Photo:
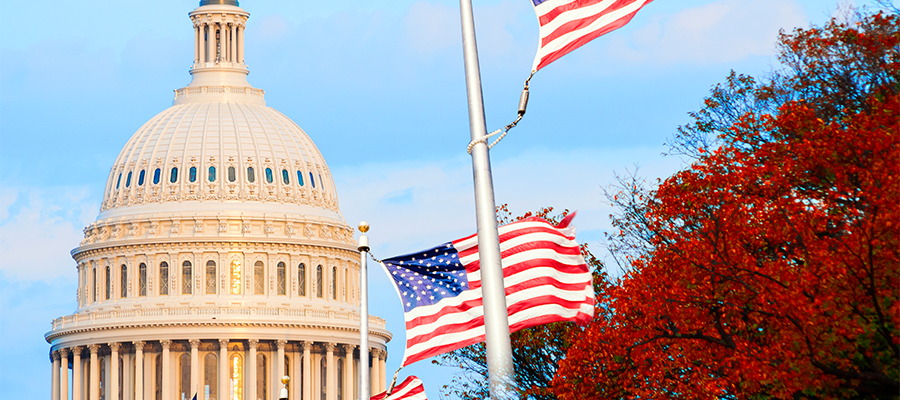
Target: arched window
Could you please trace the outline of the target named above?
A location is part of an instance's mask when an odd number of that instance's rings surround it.
[[[289,185],[289,174],[287,170],[283,168],[282,172],[283,184],[285,185]]]
[[[161,170],[160,168],[156,168],[154,172],[153,180],[153,184],[158,184],[160,180],[161,174]]]
[[[208,260],[206,264],[206,294],[216,294],[216,279],[217,273],[216,268],[216,264],[214,260]]]
[[[313,175],[313,174],[310,170],[309,174],[310,182],[313,188],[315,188],[315,183]]]
[[[159,295],[168,295],[169,275],[169,270],[167,262],[161,262],[159,268]]]
[[[156,376],[155,383],[155,400],[162,400],[162,356],[158,355],[153,358],[155,358],[155,371],[156,369],[155,376]]]
[[[257,389],[257,399],[268,399],[268,385],[269,380],[267,374],[266,356],[261,353],[257,353],[257,381],[256,385]]]
[[[230,356],[229,363],[229,368],[230,372],[229,377],[230,380],[229,385],[232,395],[230,400],[243,400],[243,384],[244,380],[243,369],[243,360],[240,354],[235,353]]]
[[[99,361],[99,400],[106,400],[105,391],[106,393],[107,371],[108,370],[105,357],[101,357]]]
[[[237,260],[232,260],[230,264],[230,294],[241,294],[242,283],[243,279],[242,266],[241,262]]]
[[[265,171],[265,175],[267,183],[271,184],[274,180],[272,170],[271,168],[266,168]]]
[[[279,262],[276,267],[277,281],[277,295],[286,295],[286,267],[284,262]]]
[[[265,269],[263,261],[257,261],[254,265],[254,283],[254,294],[259,295],[265,294]]]
[[[230,166],[227,168],[228,180],[230,182],[235,182],[236,180],[236,170],[234,166]]]
[[[108,300],[111,298],[111,271],[109,266],[108,265],[105,269],[105,299]]]
[[[127,265],[122,265],[120,269],[121,273],[120,274],[120,298],[126,298],[128,293],[127,292],[128,285],[127,276]]]
[[[187,400],[192,399],[193,393],[191,393],[191,359],[189,353],[183,353],[180,358],[179,379],[179,386],[177,398],[179,400],[183,399]]]
[[[116,189],[119,189],[121,181],[121,177],[122,175],[120,172],[117,178]]]
[[[141,186],[144,184],[145,178],[145,170],[141,170],[139,174],[138,183],[139,186]]]
[[[208,181],[211,182],[215,182],[216,178],[216,170],[215,166],[210,166],[208,170]]]
[[[302,263],[298,265],[298,296],[306,296],[306,265]]]
[[[171,170],[170,177],[170,181],[171,183],[175,183],[177,182],[178,174],[178,169],[177,167],[173,167]]]
[[[129,171],[127,175],[126,182],[126,188],[131,186],[130,185],[132,176],[132,171]]]
[[[291,377],[291,371],[290,366],[291,364],[289,355],[285,355],[284,359],[283,372],[283,376],[287,376]],[[290,390],[290,381],[289,383],[284,386],[289,390]]]
[[[255,182],[255,171],[253,167],[252,166],[247,168],[247,178],[248,182],[253,183]]]
[[[182,294],[192,294],[192,277],[193,279],[192,270],[192,265],[190,261],[184,261],[182,265]]]
[[[348,296],[349,288],[349,272],[348,270],[344,270],[344,284],[342,289],[342,293],[343,299],[345,302],[349,302]]]
[[[323,266],[319,265],[316,270],[316,296],[319,298],[323,298]]]
[[[125,371],[124,367],[125,367],[124,359],[121,355],[118,358],[118,372],[119,370],[118,379],[118,396],[113,395],[115,399],[122,399],[126,398],[123,395],[125,390],[124,386],[125,378],[124,380]]]
[[[304,186],[304,183],[302,171],[298,170],[297,171],[298,184],[301,186]]]
[[[139,287],[138,296],[147,296],[147,268],[146,264],[142,263],[139,266]]]
[[[338,280],[337,271],[337,267],[332,267],[331,282],[332,299],[336,300],[337,298],[337,284]]]
[[[90,291],[91,289],[92,297],[92,302],[97,302],[97,273],[96,269],[92,269],[92,285]]]
[[[204,356],[203,377],[203,384],[201,397],[197,399],[210,400],[218,399],[217,393],[218,389],[218,373],[217,356],[211,353]]]
[[[195,182],[197,178],[197,169],[195,166],[191,166],[189,170],[189,181],[191,182]]]
[[[337,366],[337,385],[336,389],[337,393],[337,400],[343,400],[344,372],[344,364],[343,359],[338,359]]]
[[[322,356],[320,363],[321,373],[320,378],[321,376],[321,400],[327,400],[327,371],[326,358]]]
[[[325,189],[323,180],[321,174],[318,175],[319,179],[320,188],[324,190]]]

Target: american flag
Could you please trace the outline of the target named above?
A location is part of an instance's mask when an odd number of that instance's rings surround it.
[[[383,392],[377,395],[371,397],[371,400],[427,400],[422,381],[415,376],[410,376],[401,383],[395,386],[390,396],[387,395],[387,392]]]
[[[628,23],[640,8],[653,0],[532,0],[540,26],[540,40],[539,47],[532,70],[536,71],[577,48],[596,38],[621,27]]]
[[[473,235],[423,251],[384,260],[382,264],[394,283],[404,307],[407,337],[407,345],[402,366],[430,357],[484,341],[485,333],[477,236]],[[592,276],[575,241],[575,227],[570,225],[574,212],[556,226],[540,218],[529,218],[499,227],[500,246],[509,318],[510,332],[533,326],[560,321],[589,322],[593,313],[594,297],[592,285]]]

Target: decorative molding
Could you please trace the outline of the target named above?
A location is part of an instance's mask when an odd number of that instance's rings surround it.
[[[86,347],[88,348],[91,355],[96,355],[98,352],[100,348],[100,345],[96,344],[91,344]]]

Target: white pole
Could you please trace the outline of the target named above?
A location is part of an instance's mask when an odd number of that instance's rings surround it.
[[[359,237],[358,250],[360,254],[360,331],[359,382],[359,399],[369,399],[371,396],[369,378],[369,362],[368,315],[367,274],[367,253],[369,249],[368,237],[364,234],[369,230],[369,226],[367,222],[361,221],[358,227],[363,234]]]
[[[509,325],[496,219],[494,197],[488,147],[486,142],[482,140],[473,146],[472,153],[480,268],[481,272],[486,336],[487,360],[490,384],[491,399],[514,399],[515,376],[509,334]],[[479,140],[487,134],[486,127],[476,41],[473,10],[471,0],[460,0],[461,12],[461,23],[471,140]]]

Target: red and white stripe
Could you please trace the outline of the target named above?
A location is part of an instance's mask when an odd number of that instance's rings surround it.
[[[390,396],[387,396],[387,392],[383,392],[377,395],[371,397],[371,400],[427,400],[422,381],[415,376],[410,376],[401,383],[395,386]]]
[[[561,321],[589,322],[593,315],[594,297],[591,274],[575,240],[575,227],[568,225],[575,214],[571,214],[556,227],[541,218],[530,218],[499,227],[501,257],[507,298],[510,332],[542,324]],[[484,341],[485,333],[477,237],[473,235],[453,242],[466,269],[470,289],[455,297],[446,298],[435,304],[415,308],[406,313],[407,346],[402,366],[430,357]]]
[[[640,8],[653,0],[533,0],[535,10],[540,26],[540,41],[538,50],[532,69],[536,71],[577,48],[596,38],[621,27],[628,23]]]

